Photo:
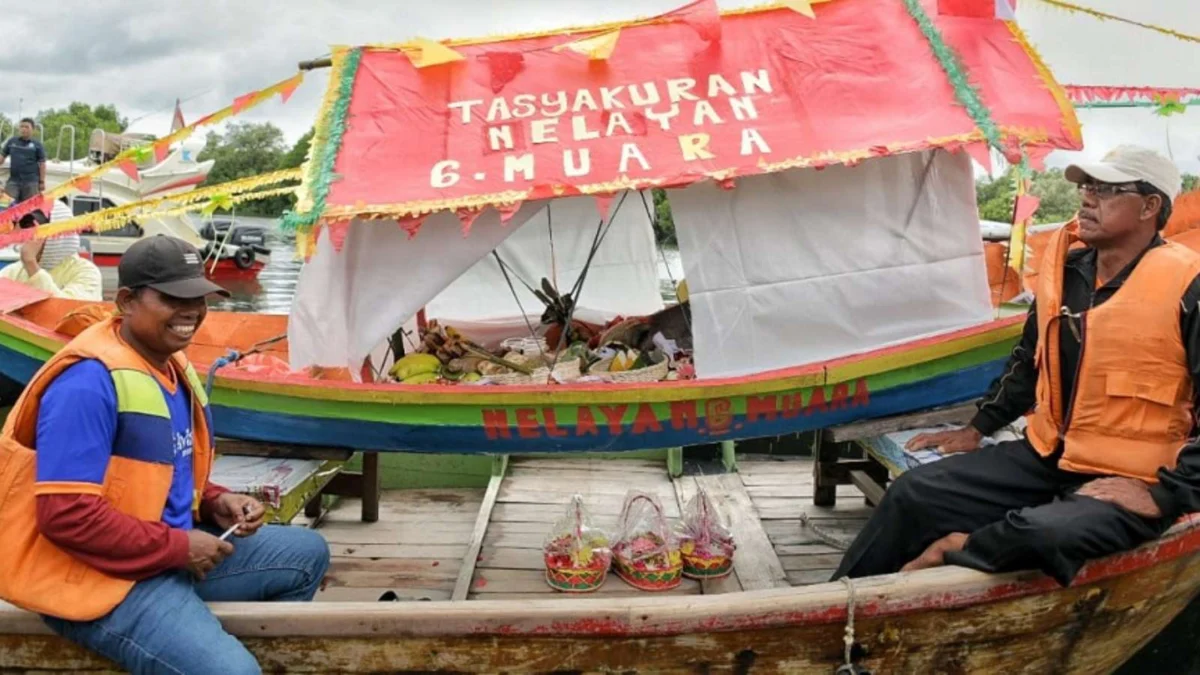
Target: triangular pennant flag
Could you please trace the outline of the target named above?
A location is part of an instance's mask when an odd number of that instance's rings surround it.
[[[608,221],[609,215],[610,207],[615,195],[612,193],[594,195],[595,203],[602,221]]]
[[[794,11],[803,15],[811,19],[815,19],[816,17],[814,10],[812,9],[810,0],[783,0],[783,4]]]
[[[140,182],[140,175],[138,171],[136,163],[131,159],[122,159],[117,164],[117,168],[127,175],[131,181]]]
[[[666,18],[684,23],[695,29],[701,38],[710,42],[718,40],[721,35],[720,13],[716,0],[697,0],[662,16]]]
[[[92,189],[93,183],[91,176],[87,175],[83,175],[75,179],[72,183],[75,189],[76,189],[83,193],[90,193]]]
[[[1022,223],[1028,221],[1034,214],[1040,206],[1040,199],[1036,195],[1028,194],[1023,194],[1016,198],[1014,213],[1014,223]]]
[[[498,205],[495,207],[500,214],[500,221],[502,225],[507,225],[521,208],[522,204],[521,202],[512,202],[514,203]]]
[[[243,95],[236,98],[235,99],[232,105],[232,110],[233,114],[237,114],[248,107],[259,93],[257,90]]]
[[[1043,171],[1046,169],[1045,160],[1049,154],[1053,151],[1053,148],[1042,146],[1030,147],[1026,149],[1026,154],[1028,161],[1030,167],[1037,171]]]
[[[286,81],[279,87],[278,91],[282,103],[287,103],[292,95],[301,83],[303,79],[303,73],[301,72]]]
[[[456,214],[460,221],[462,226],[462,233],[464,238],[469,235],[470,230],[474,222],[478,218],[482,211],[481,209],[472,210],[464,209],[457,209]]]
[[[425,219],[425,216],[410,216],[397,221],[401,229],[407,233],[409,239],[414,238],[422,226]]]
[[[520,52],[499,51],[486,53],[482,57],[488,65],[490,80],[489,84],[493,94],[497,94],[524,69],[524,57]]]
[[[156,164],[164,161],[170,152],[170,144],[161,140],[152,145]]]
[[[986,142],[977,142],[975,143],[970,143],[964,146],[964,150],[990,175],[993,168],[990,148]]]
[[[415,68],[424,68],[464,60],[463,55],[441,43],[424,38],[417,38],[400,45]]]
[[[336,252],[340,253],[343,249],[351,224],[349,220],[342,220],[329,223],[328,228],[329,236]]]
[[[620,35],[620,28],[587,38],[576,40],[556,46],[552,51],[559,52],[567,50],[586,56],[592,60],[606,60],[610,57],[614,50]]]

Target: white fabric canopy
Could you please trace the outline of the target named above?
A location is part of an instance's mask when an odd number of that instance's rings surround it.
[[[992,314],[974,193],[973,175],[968,155],[940,151],[875,159],[854,167],[833,167],[820,171],[803,169],[739,179],[734,190],[724,190],[708,182],[669,192],[692,308],[696,368],[699,377],[735,376],[836,358],[987,321]]]
[[[477,341],[490,344],[507,337],[528,335],[529,330],[521,313],[522,307],[536,329],[545,306],[517,278],[540,290],[541,278],[549,279],[560,293],[569,293],[586,264],[600,218],[593,197],[577,197],[551,201],[495,249],[507,268],[521,304],[517,302],[494,256],[488,254],[429,302],[426,308],[427,317],[454,326]],[[610,211],[612,223],[598,249],[577,299],[576,319],[602,324],[618,315],[648,315],[664,308],[659,287],[654,232],[640,194],[631,191],[612,200]],[[645,204],[653,208],[652,195],[644,192]]]
[[[341,252],[336,252],[324,233],[311,260],[303,266],[289,319],[290,365],[295,371],[309,366],[347,367],[356,378],[365,357],[426,305],[428,319],[436,318],[479,340],[528,335],[523,317],[490,252],[498,247],[503,261],[529,283],[538,286],[542,277],[553,278],[545,201],[525,203],[509,223],[503,226],[496,211],[488,209],[473,224],[469,236],[463,237],[459,220],[451,213],[431,215],[413,240],[394,221],[353,221]],[[598,251],[579,298],[577,316],[585,320],[604,320],[616,314],[631,315],[652,313],[663,307],[658,289],[653,232],[638,193],[631,191],[618,211],[619,194],[612,204],[613,223]],[[577,197],[553,201],[551,208],[559,291],[568,292],[583,267],[600,219],[593,197]],[[535,327],[545,307],[514,278],[521,300]]]

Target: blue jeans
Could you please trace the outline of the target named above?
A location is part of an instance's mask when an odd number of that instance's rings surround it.
[[[317,532],[301,527],[265,526],[248,538],[233,538],[235,551],[199,582],[184,570],[168,572],[136,583],[124,601],[105,617],[86,622],[74,622],[51,617],[42,617],[55,632],[114,661],[132,673],[206,674],[239,675],[262,672],[257,662],[247,649],[224,629],[204,603],[238,601],[310,601],[316,593],[329,564],[329,546]],[[204,530],[220,534],[205,525]]]

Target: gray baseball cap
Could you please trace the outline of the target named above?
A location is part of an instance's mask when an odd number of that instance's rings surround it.
[[[1116,184],[1143,181],[1159,189],[1173,202],[1179,195],[1182,189],[1182,180],[1180,172],[1174,162],[1155,151],[1143,147],[1131,145],[1122,145],[1113,149],[1098,162],[1071,164],[1065,171],[1065,178],[1069,181],[1078,184],[1090,178],[1096,181]]]

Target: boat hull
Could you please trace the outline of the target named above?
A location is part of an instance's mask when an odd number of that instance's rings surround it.
[[[1014,317],[957,332],[842,359],[739,378],[645,384],[594,384],[527,386],[382,385],[318,379],[299,374],[278,375],[228,366],[218,371],[212,397],[215,430],[222,437],[277,443],[421,453],[545,453],[642,450],[784,435],[870,418],[889,416],[978,398],[999,373],[1021,330],[1021,318]],[[47,299],[9,315],[0,315],[0,373],[23,384],[67,338],[46,328],[79,304]],[[257,340],[286,332],[286,317],[211,312],[189,354],[204,377],[210,364],[231,349],[244,350]],[[273,353],[286,362],[286,344]]]
[[[226,629],[243,640],[267,672],[478,672],[831,673],[841,662],[850,593],[843,584],[830,584],[712,596],[407,603],[213,604]],[[1083,570],[1072,587],[1061,588],[1040,573],[988,575],[960,568],[946,568],[858,580],[855,585],[854,639],[868,652],[859,663],[877,673],[1107,673],[1119,666],[1174,618],[1200,590],[1200,536],[1193,519],[1137,550],[1092,563]],[[99,671],[112,666],[51,634],[36,616],[10,609],[0,611],[0,670]]]
[[[257,256],[255,260],[248,268],[242,268],[237,265],[232,257],[224,257],[219,260],[215,266],[210,263],[206,264],[206,272],[209,277],[214,279],[229,278],[237,278],[254,279],[265,267],[267,262]],[[93,262],[100,267],[118,267],[122,257],[122,253],[110,253],[92,255]]]

